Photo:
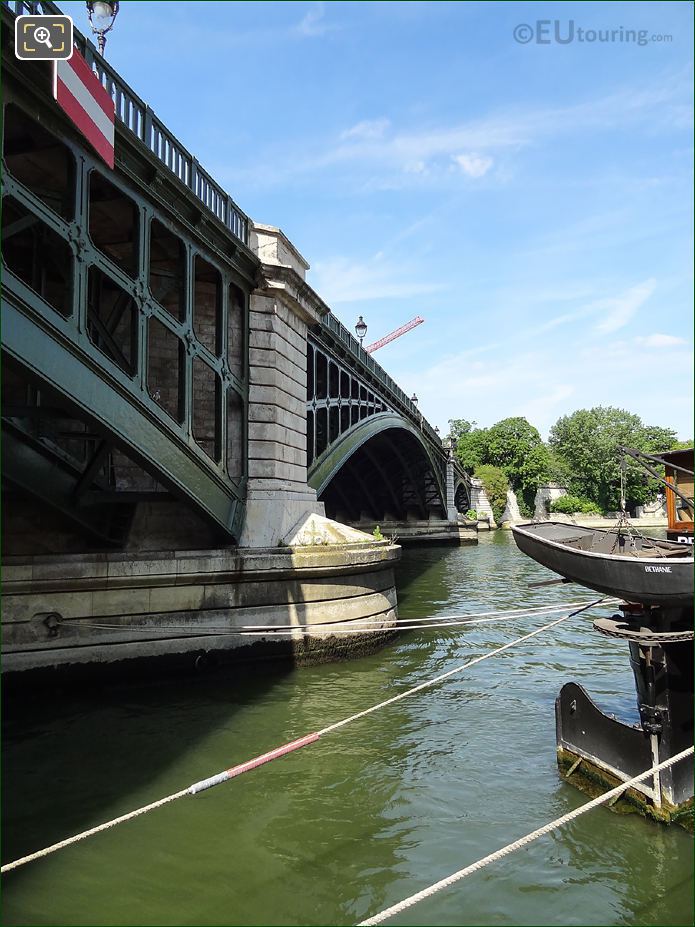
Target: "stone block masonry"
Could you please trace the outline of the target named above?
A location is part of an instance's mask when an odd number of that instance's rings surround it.
[[[308,264],[280,230],[269,226],[255,225],[251,237],[251,244],[263,262],[263,284],[251,295],[249,319],[249,380],[248,477],[246,517],[240,543],[242,547],[274,547],[292,526],[311,514],[324,515],[324,508],[307,482],[306,407],[307,385],[307,330],[329,310],[304,280]]]
[[[478,514],[478,516],[487,519],[490,526],[494,526],[495,523],[491,505],[486,494],[481,480],[472,476],[471,480],[470,499],[471,509],[475,510]]]
[[[115,667],[166,657],[181,667],[198,665],[201,660],[245,660],[274,654],[305,662],[328,659],[373,647],[385,638],[372,627],[389,634],[397,615],[393,570],[401,549],[312,515],[316,543],[292,546],[293,539],[307,541],[299,534],[286,538],[290,545],[266,550],[225,549],[160,551],[145,554],[119,553],[41,557],[9,558],[4,565],[3,674],[17,680],[28,672]],[[343,534],[342,543],[322,543],[323,535],[332,529]],[[250,626],[268,627],[268,635],[246,636],[241,629]],[[329,624],[348,621],[353,633],[343,636]],[[290,625],[293,631],[279,638],[271,636],[274,627]],[[354,633],[362,624],[371,630],[363,635]]]

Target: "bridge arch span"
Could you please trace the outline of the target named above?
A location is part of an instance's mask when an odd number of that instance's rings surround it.
[[[471,509],[471,502],[470,483],[459,472],[455,471],[454,484],[454,504],[457,511],[464,514]]]
[[[358,521],[363,514],[375,520],[404,519],[411,515],[419,518],[446,517],[446,496],[443,463],[434,455],[430,444],[415,425],[394,412],[382,412],[363,419],[333,442],[309,469],[308,480],[326,506],[328,517],[341,517],[337,520]]]

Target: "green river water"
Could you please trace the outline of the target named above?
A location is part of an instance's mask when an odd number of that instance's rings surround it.
[[[3,877],[3,925],[352,925],[583,803],[587,798],[559,780],[555,762],[554,699],[563,682],[582,682],[602,707],[629,721],[636,720],[635,697],[625,644],[596,635],[586,614],[482,663],[436,687],[370,715],[297,752],[193,798],[187,797]],[[3,766],[4,862],[176,791],[207,776],[347,716],[546,623],[548,619],[528,618],[511,622],[409,632],[375,654],[346,662],[303,668],[259,664],[245,671],[75,694],[51,694],[23,705],[17,695],[5,700]],[[600,808],[387,922],[396,925],[672,925],[693,923],[693,839],[680,828],[659,826],[634,815],[620,816]],[[550,574],[518,553],[509,532],[481,534],[478,547],[407,549],[399,569],[400,616],[444,615],[590,599],[591,594],[576,587],[526,588]]]

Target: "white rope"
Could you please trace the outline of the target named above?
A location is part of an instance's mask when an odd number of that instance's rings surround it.
[[[369,927],[380,923],[477,871],[521,848],[617,796],[630,787],[668,767],[672,766],[694,753],[695,747],[690,747],[675,756],[618,785],[609,791],[506,846],[392,906],[359,923],[357,927]]]
[[[602,602],[604,599],[598,599],[567,615],[553,621],[527,634],[482,655],[466,662],[451,670],[419,685],[329,726],[318,732],[319,736],[337,729],[357,719],[365,716],[381,708],[385,707],[424,689],[433,686],[454,675],[459,673],[473,665],[498,654],[516,645],[550,629],[583,611]]]
[[[479,620],[491,618],[497,620],[522,616],[562,611],[587,604],[587,599],[577,601],[561,603],[555,605],[539,606],[488,612],[479,612],[449,615],[425,616],[418,618],[407,618],[399,619],[399,623],[422,622],[458,621]],[[267,630],[269,626],[259,625],[241,626],[245,630],[260,631]],[[337,626],[352,623],[349,621],[322,622],[321,627]],[[297,625],[279,625],[272,628],[285,629],[297,629]],[[619,599],[611,599],[610,601],[618,603]]]
[[[244,625],[236,627],[221,627],[207,626],[197,629],[186,626],[160,625],[153,627],[139,627],[79,621],[79,627],[87,627],[101,630],[151,633],[156,632],[174,633],[185,632],[195,637],[230,635],[238,634],[252,636],[281,636],[300,632],[319,631],[330,629],[342,633],[362,633],[435,627],[452,627],[461,625],[493,623],[551,613],[586,604],[586,599],[552,606],[541,606],[525,609],[510,609],[497,612],[484,612],[445,616],[424,616],[420,618],[400,619],[388,625],[379,624],[361,619],[338,620],[310,625]],[[604,599],[604,605],[617,604],[620,599]],[[59,624],[67,626],[73,623],[60,620]],[[356,627],[357,622],[362,622]]]
[[[326,727],[317,733],[317,739],[377,710],[439,683],[473,665],[498,654],[567,620],[580,612],[604,601],[599,599],[583,606],[570,614],[555,620],[534,631],[463,664],[449,671],[382,702]],[[86,838],[162,806],[191,793],[192,786],[114,819],[9,863],[0,867],[0,873],[4,873],[57,851]],[[253,761],[249,761],[248,769],[254,768]],[[226,781],[223,777],[218,782]]]
[[[61,841],[46,848],[23,857],[2,866],[0,872],[4,873],[46,856],[75,843],[146,813],[189,794],[188,788],[180,791],[109,821]]]

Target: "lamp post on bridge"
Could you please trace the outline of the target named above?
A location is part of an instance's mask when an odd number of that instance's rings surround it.
[[[419,414],[419,423],[422,431],[423,425],[423,416],[422,412],[418,409],[418,397],[414,392],[411,398],[411,402],[415,405]]]
[[[105,52],[106,34],[113,28],[116,17],[119,11],[119,0],[113,0],[113,3],[108,0],[87,0],[86,4],[88,13],[88,18],[92,31],[97,37],[99,53],[103,56]]]
[[[363,345],[363,341],[368,329],[367,325],[364,321],[363,316],[360,315],[357,322],[355,326],[355,332],[359,340],[360,346],[361,348]]]

